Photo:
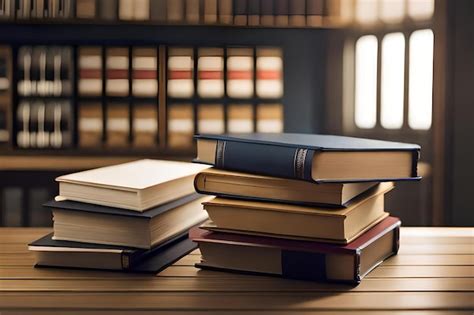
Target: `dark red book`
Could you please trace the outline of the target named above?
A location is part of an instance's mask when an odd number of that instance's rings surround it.
[[[195,265],[200,268],[273,275],[288,278],[317,281],[330,281],[359,283],[361,279],[385,260],[398,252],[399,244],[399,229],[401,222],[397,217],[388,217],[347,245],[341,245],[310,241],[304,241],[238,234],[207,231],[199,228],[192,228],[189,235],[192,240],[198,243],[201,251],[202,261]]]

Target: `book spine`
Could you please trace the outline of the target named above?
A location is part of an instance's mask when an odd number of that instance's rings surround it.
[[[289,0],[275,0],[274,6],[275,18],[275,25],[281,27],[288,26],[288,16],[289,12],[288,3]]]
[[[316,27],[321,26],[323,21],[322,19],[324,12],[324,4],[323,0],[306,0],[306,25],[309,26]]]
[[[248,21],[247,22],[247,17],[248,5],[247,0],[234,0],[234,25],[242,26],[247,25]]]
[[[273,26],[275,22],[274,21],[274,4],[273,0],[260,0],[261,7],[260,8],[260,24],[263,26]]]
[[[233,11],[232,0],[219,0],[218,5],[219,22],[222,24],[232,24],[233,16],[232,17]]]
[[[161,22],[165,22],[167,18],[167,0],[150,0],[150,18],[152,21]]]
[[[289,25],[292,26],[300,27],[305,26],[306,22],[305,15],[305,0],[291,0],[289,4],[289,9],[290,13],[289,18]]]
[[[277,177],[289,178],[312,181],[311,172],[311,167],[314,151],[304,148],[298,148],[272,145],[260,143],[251,143],[235,141],[218,140],[216,148],[215,167],[221,169],[266,175]]]
[[[100,15],[101,19],[108,20],[112,21],[117,19],[118,11],[118,0],[101,0],[97,2],[100,4]]]
[[[189,24],[198,24],[200,20],[200,13],[199,15],[200,9],[200,1],[198,0],[186,0],[186,22]]]
[[[184,20],[184,0],[167,0],[167,18],[168,22],[178,23],[182,23]]]
[[[12,97],[12,55],[11,48],[6,46],[0,46],[0,144],[9,142],[11,129],[10,124],[11,119]]]
[[[204,0],[204,19],[203,19],[205,24],[213,24],[217,23],[217,0]]]
[[[248,25],[253,26],[259,26],[260,24],[260,0],[250,0],[248,4]]]
[[[97,11],[96,7],[97,5],[95,0],[77,0],[76,3],[76,18],[85,19],[94,19],[96,16],[96,11]]]

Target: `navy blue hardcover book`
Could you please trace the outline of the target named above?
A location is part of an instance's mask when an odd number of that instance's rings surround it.
[[[415,144],[402,143],[369,139],[329,135],[281,133],[275,134],[254,133],[250,134],[197,135],[197,156],[194,162],[209,164],[220,169],[286,178],[304,180],[319,183],[331,182],[346,183],[355,182],[417,180],[421,178],[416,170],[420,154],[420,146]]]

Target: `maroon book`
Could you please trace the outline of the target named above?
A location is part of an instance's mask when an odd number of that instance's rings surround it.
[[[359,283],[361,279],[386,259],[397,253],[399,246],[399,229],[401,222],[397,217],[388,217],[349,244],[342,245],[311,241],[304,241],[218,232],[212,232],[197,228],[191,229],[189,235],[191,239],[199,244],[203,260],[195,266],[201,268],[250,273],[259,273],[297,279],[320,281],[331,281]]]

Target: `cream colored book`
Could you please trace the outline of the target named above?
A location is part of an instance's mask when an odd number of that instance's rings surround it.
[[[218,198],[204,203],[204,207],[213,223],[205,224],[203,228],[216,231],[255,235],[262,235],[280,238],[308,239],[336,243],[347,244],[389,215],[384,210],[384,195],[394,187],[393,183],[381,183],[350,201],[345,208],[336,209],[332,208],[311,206],[304,206],[267,202]]]
[[[58,200],[69,200],[139,211],[144,211],[150,208],[185,196],[194,192],[193,181],[195,174],[208,168],[209,166],[183,162],[144,159],[127,163],[99,168],[61,176],[55,179],[59,184],[59,193]]]

